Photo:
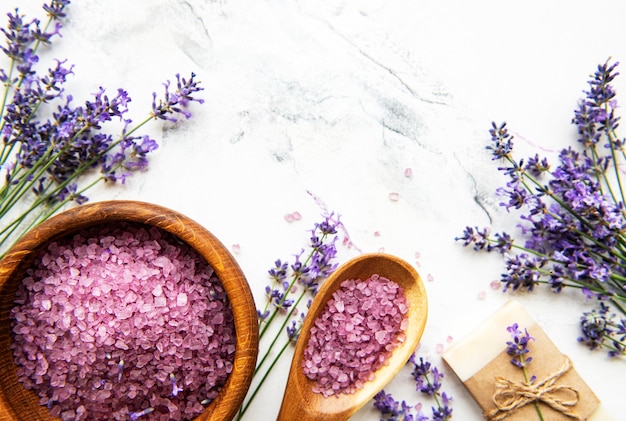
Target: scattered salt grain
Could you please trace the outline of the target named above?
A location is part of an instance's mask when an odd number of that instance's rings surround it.
[[[291,222],[298,221],[302,219],[302,215],[297,211],[295,211],[292,213],[285,214],[285,216],[284,217],[287,222]]]
[[[139,418],[143,420],[192,420],[217,396],[233,368],[236,336],[232,311],[223,287],[210,266],[192,249],[168,233],[153,227],[136,224],[119,223],[91,228],[49,244],[26,274],[17,294],[16,305],[11,311],[14,340],[12,346],[19,382],[39,395],[41,404],[48,407],[52,416],[67,420],[126,420]]]
[[[499,290],[501,287],[501,281],[497,280],[494,280],[490,282],[490,286],[492,289]]]
[[[350,394],[363,387],[365,382],[373,380],[376,371],[385,364],[395,348],[403,341],[408,321],[408,303],[401,287],[389,279],[376,275],[364,280],[345,280],[327,303],[311,329],[309,340],[304,351],[303,371],[308,378],[315,382],[314,392],[322,394],[326,397],[338,394]]]

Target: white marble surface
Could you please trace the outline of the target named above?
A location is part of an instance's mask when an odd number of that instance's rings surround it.
[[[111,90],[124,86],[133,98],[132,116],[139,121],[149,109],[152,92],[178,72],[185,75],[192,71],[203,81],[205,104],[194,107],[194,118],[173,130],[154,125],[148,130],[162,145],[153,157],[150,171],[132,178],[125,187],[98,188],[90,199],[138,199],[167,206],[196,219],[234,250],[257,300],[262,303],[266,272],[277,258],[287,258],[307,244],[309,230],[322,211],[314,196],[341,216],[354,247],[339,247],[342,261],[363,252],[384,250],[415,264],[426,285],[430,306],[429,321],[418,353],[441,365],[440,351],[467,333],[512,296],[490,288],[490,281],[499,278],[503,262],[496,256],[477,254],[453,241],[466,225],[512,227],[517,222],[498,206],[493,191],[503,181],[486,150],[490,122],[506,120],[516,135],[519,151],[552,151],[574,143],[574,129],[570,124],[573,109],[594,67],[609,57],[626,62],[623,19],[626,3],[617,0],[546,2],[368,0],[364,1],[194,0],[81,0],[70,6],[67,24],[51,55],[77,65],[69,88],[86,96],[101,85]],[[603,353],[592,353],[576,342],[578,315],[588,307],[577,295],[542,293],[516,296],[578,369],[617,420],[626,410],[619,385],[626,362],[609,360]],[[279,364],[246,420],[275,420],[290,362]],[[482,420],[480,410],[447,368],[444,389],[453,396],[455,420]],[[399,399],[431,406],[416,393],[407,371],[400,374],[387,388]],[[0,0],[1,13],[18,6],[30,16],[39,11],[38,1]],[[352,419],[376,420],[377,414],[369,404]],[[303,219],[289,223],[283,216],[298,210]],[[618,90],[626,92],[626,79],[618,79]],[[390,192],[400,195],[397,201],[390,200]]]

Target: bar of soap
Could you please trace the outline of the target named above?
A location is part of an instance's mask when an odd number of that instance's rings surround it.
[[[443,355],[443,359],[462,382],[483,410],[486,420],[488,413],[497,410],[493,398],[496,391],[496,378],[501,377],[509,382],[524,383],[523,371],[510,363],[512,357],[506,353],[506,342],[511,340],[511,335],[506,328],[516,323],[522,331],[526,329],[535,340],[529,342],[528,348],[533,359],[527,367],[529,374],[537,377],[536,383],[541,382],[559,372],[568,358],[560,352],[541,328],[516,300],[511,300],[476,328],[471,333],[454,344]],[[613,421],[596,396],[573,367],[558,376],[555,385],[568,387],[578,392],[578,398],[575,404],[568,406],[568,410],[578,415],[580,419],[592,421]],[[523,421],[538,419],[534,404],[528,404],[508,411],[506,421]],[[571,420],[573,419],[553,409],[544,403],[539,403],[545,420]],[[551,396],[567,401],[574,393]]]

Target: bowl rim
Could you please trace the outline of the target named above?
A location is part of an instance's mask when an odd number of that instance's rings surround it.
[[[192,219],[174,210],[152,203],[133,200],[106,200],[76,206],[53,216],[32,229],[11,247],[0,262],[0,295],[4,297],[15,292],[20,281],[13,278],[22,274],[44,245],[55,239],[69,235],[85,228],[111,222],[136,222],[157,227],[172,234],[196,250],[214,270],[224,287],[230,302],[235,323],[236,347],[232,371],[218,396],[196,417],[194,421],[227,420],[234,418],[252,382],[258,351],[258,319],[252,292],[241,268],[227,248],[208,230]],[[32,407],[33,399],[24,399],[24,394],[35,394],[25,389],[17,393],[11,392],[10,386],[18,385],[11,354],[11,364],[0,364],[0,415],[0,419],[15,420],[21,419],[15,409],[15,399],[19,398],[22,410]],[[8,323],[0,335],[0,346],[8,348],[13,337]],[[7,318],[11,307],[6,297],[0,304],[0,317]],[[35,398],[36,406],[42,408]],[[11,381],[6,383],[7,374]]]

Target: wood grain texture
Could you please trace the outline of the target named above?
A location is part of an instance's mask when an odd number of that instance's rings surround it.
[[[277,421],[341,421],[346,420],[362,407],[394,377],[405,365],[419,342],[425,328],[428,311],[426,291],[419,275],[415,269],[402,259],[382,253],[360,255],[340,267],[325,281],[315,298],[305,319],[301,335],[298,339],[282,404]],[[310,327],[323,310],[327,301],[346,279],[365,280],[375,274],[388,278],[401,286],[409,303],[407,335],[406,341],[394,350],[387,364],[377,371],[375,380],[365,383],[364,387],[353,394],[344,394],[327,397],[312,391],[314,383],[305,376],[302,367],[304,349],[310,337]]]
[[[12,334],[9,319],[9,311],[14,305],[15,294],[24,272],[36,257],[39,251],[50,241],[73,233],[83,228],[104,223],[127,221],[142,223],[160,228],[173,234],[196,250],[214,270],[224,287],[232,306],[237,336],[235,358],[233,370],[218,397],[197,417],[195,421],[224,421],[233,419],[245,396],[252,380],[258,351],[258,324],[255,304],[249,286],[241,269],[231,254],[215,236],[196,222],[177,212],[157,205],[135,201],[105,201],[80,206],[64,212],[46,221],[31,231],[10,250],[0,264],[0,421],[18,420],[31,421],[44,421],[53,420],[46,408],[39,405],[37,396],[24,388],[18,383],[11,351]]]

